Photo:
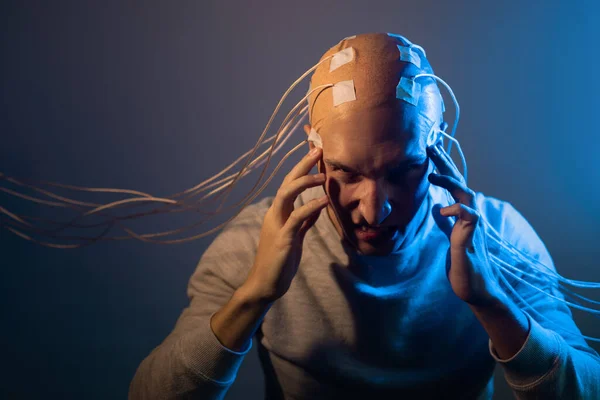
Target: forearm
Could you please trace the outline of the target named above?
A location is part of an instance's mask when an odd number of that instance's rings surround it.
[[[227,304],[214,314],[211,320],[210,325],[212,330],[222,345],[234,351],[239,351],[244,348],[254,335],[273,302],[264,300],[257,296],[254,291],[247,286],[241,286],[233,295]]]
[[[497,301],[490,305],[483,307],[469,306],[487,333],[498,355],[502,359],[508,359],[514,356],[523,346],[529,334],[529,321],[526,315],[509,299],[502,295]]]
[[[250,349],[251,339],[267,310],[266,306],[253,300],[249,292],[240,287],[219,311],[213,314],[199,309],[205,307],[208,299],[197,298],[184,313],[174,332],[141,363],[130,385],[129,399],[163,399],[188,398],[192,396],[208,399],[222,398],[235,379],[238,370],[244,357]]]
[[[524,313],[511,301],[483,309],[471,308],[490,337],[490,352],[504,370],[507,382],[518,399],[560,399],[567,398],[590,399],[600,398],[600,359],[591,350],[587,351],[571,346],[558,333],[543,327]]]

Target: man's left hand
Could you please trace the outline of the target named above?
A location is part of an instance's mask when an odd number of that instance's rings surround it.
[[[437,206],[438,211],[434,209],[434,216],[441,229],[448,235],[450,242],[450,247],[448,251],[446,268],[447,276],[454,292],[459,298],[473,306],[486,306],[496,304],[503,296],[489,260],[484,230],[480,216],[475,201],[475,193],[467,187],[464,179],[440,143],[427,148],[427,152],[440,174],[429,174],[429,181],[433,184],[441,187],[449,191],[456,203],[446,207]]]

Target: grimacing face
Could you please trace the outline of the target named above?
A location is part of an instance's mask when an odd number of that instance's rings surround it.
[[[325,188],[348,235],[363,255],[386,255],[398,248],[404,239],[405,228],[415,215],[426,196],[429,189],[428,175],[433,169],[426,153],[426,137],[434,124],[440,126],[442,121],[440,107],[432,94],[416,107],[394,102],[354,111],[350,114],[339,116],[329,124],[330,128],[320,133],[323,144],[323,156],[318,169],[326,174]],[[375,238],[365,238],[357,231],[361,226],[381,227],[383,233]],[[330,203],[327,208],[329,216],[342,238],[343,232]],[[306,134],[310,133],[310,125],[305,125]]]

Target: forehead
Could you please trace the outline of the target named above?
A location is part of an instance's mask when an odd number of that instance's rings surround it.
[[[329,126],[323,126],[323,148],[328,157],[343,158],[347,161],[355,161],[346,159],[349,158],[361,157],[361,154],[367,153],[373,156],[378,154],[390,158],[403,158],[425,152],[425,137],[434,123],[433,119],[422,111],[422,107],[399,107],[394,104],[389,105],[382,105],[362,110],[356,110],[346,113],[342,113],[335,118],[330,120]]]

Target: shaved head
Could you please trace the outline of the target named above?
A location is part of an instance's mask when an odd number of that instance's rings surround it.
[[[424,54],[420,50],[414,49],[420,59],[420,68],[409,62],[400,60],[398,46],[406,46],[399,37],[381,33],[367,33],[340,42],[323,54],[322,60],[350,47],[354,50],[354,60],[330,72],[330,62],[324,62],[313,73],[310,84],[311,88],[353,79],[356,96],[356,100],[334,106],[332,87],[317,89],[309,98],[310,125],[323,137],[337,128],[339,121],[352,122],[359,116],[364,116],[369,110],[386,108],[397,112],[400,122],[406,124],[419,114],[431,123],[441,122],[441,97],[436,84],[431,78],[419,78],[422,92],[416,107],[396,97],[396,88],[401,77],[413,77],[420,73],[434,73]]]

